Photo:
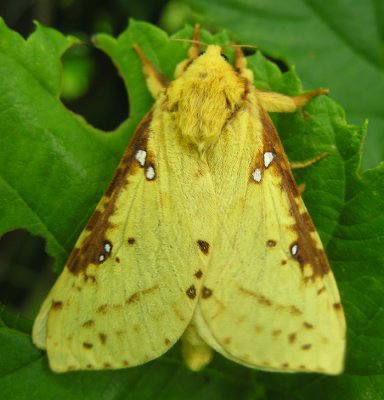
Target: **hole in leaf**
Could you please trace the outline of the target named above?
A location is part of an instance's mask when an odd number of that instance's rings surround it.
[[[128,99],[125,87],[123,81],[119,76],[115,66],[106,54],[99,50],[90,46],[74,46],[65,53],[62,58],[63,68],[61,95],[61,99],[67,108],[76,113],[84,117],[89,123],[97,128],[107,131],[113,130],[128,118]]]
[[[54,260],[45,253],[45,240],[41,237],[31,235],[27,230],[19,229],[8,233],[3,236],[0,241],[0,302],[6,305],[9,310],[17,312],[23,315],[33,317],[41,302],[56,278],[53,273],[51,268]]]
[[[281,72],[284,73],[288,71],[289,71],[289,66],[283,61],[279,59],[273,57],[263,52],[264,57],[268,59],[270,61],[277,65]]]

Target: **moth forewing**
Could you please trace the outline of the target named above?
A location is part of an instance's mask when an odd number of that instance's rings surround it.
[[[209,257],[209,247],[216,229],[215,216],[211,212],[213,194],[207,170],[199,164],[199,154],[187,148],[177,137],[178,131],[164,128],[173,123],[170,113],[162,112],[165,93],[160,93],[153,111],[140,123],[104,195],[81,235],[67,263],[35,321],[33,336],[36,345],[47,350],[51,368],[58,372],[82,369],[124,368],[139,365],[158,357],[165,352],[181,337],[192,317]],[[198,176],[202,175],[198,182],[185,181],[185,176]]]
[[[251,71],[246,68],[246,61],[238,50],[234,68],[223,58],[220,46],[210,45],[201,56],[196,43],[189,60],[183,61],[177,69],[177,78],[168,84],[155,70],[139,46],[134,46],[142,61],[150,90],[155,98],[154,107],[137,129],[102,199],[79,239],[61,275],[49,295],[35,321],[33,339],[38,348],[46,348],[52,369],[59,372],[80,369],[124,368],[142,364],[159,356],[182,337],[184,358],[192,370],[199,370],[211,360],[211,348],[236,362],[254,368],[285,372],[310,371],[336,374],[342,370],[345,341],[345,323],[337,288],[318,235],[300,197],[278,136],[265,111],[293,111],[321,90],[292,98],[271,92],[259,92],[253,86]]]
[[[288,161],[276,131],[263,106],[272,111],[293,111],[312,97],[327,92],[322,90],[291,98],[275,93],[259,92],[249,83],[243,86],[242,101],[236,104],[235,110],[228,119],[214,145],[207,151],[207,160],[217,200],[217,212],[224,217],[219,220],[218,232],[212,247],[212,253],[202,292],[207,294],[201,298],[194,316],[193,323],[203,340],[223,355],[239,363],[255,368],[274,371],[299,372],[317,372],[336,374],[342,372],[345,349],[345,321],[336,284],[321,242],[295,184]],[[206,51],[207,62],[214,66],[216,61],[213,52]],[[227,73],[227,81],[237,82],[236,72]],[[195,368],[196,357],[188,356]],[[240,76],[248,75],[239,71]]]

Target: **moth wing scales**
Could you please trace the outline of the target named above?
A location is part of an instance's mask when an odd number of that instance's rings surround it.
[[[202,223],[210,218],[203,201],[190,201],[187,194],[193,183],[173,184],[184,180],[183,174],[196,174],[198,159],[193,164],[184,157],[179,164],[173,161],[184,154],[186,149],[179,149],[175,137],[176,133],[165,128],[172,122],[170,116],[155,107],[152,115],[144,119],[130,143],[103,198],[80,237],[68,262],[43,305],[34,325],[33,340],[38,347],[47,349],[51,368],[58,372],[79,369],[119,368],[138,365],[160,356],[179,339],[192,317],[201,283],[194,275],[199,268],[204,275],[208,257],[203,255],[197,243],[199,239],[209,240],[214,224],[207,228]],[[196,194],[201,196],[205,189],[204,176],[198,185],[194,184]],[[143,158],[136,159],[135,155],[138,150],[144,148],[146,152],[145,164],[141,165]],[[153,167],[154,178],[149,179],[145,171],[149,165]]]
[[[251,107],[245,112],[232,119],[232,124],[227,128],[237,134],[222,134],[210,156],[211,173],[216,184],[215,189],[221,202],[218,206],[220,214],[225,215],[221,222],[209,266],[209,273],[203,284],[212,292],[209,298],[201,298],[194,317],[194,323],[203,339],[215,349],[227,357],[245,365],[260,369],[292,372],[299,371],[313,371],[336,374],[342,371],[345,345],[345,321],[335,280],[330,270],[317,232],[311,229],[312,224],[294,183],[288,162],[272,124],[259,105],[255,94],[250,94],[249,101]],[[261,169],[261,182],[250,182],[252,172],[248,165],[257,166]],[[276,154],[269,166],[263,165],[263,156],[266,151]],[[304,248],[307,259],[301,259]],[[318,258],[309,256],[312,250]],[[226,154],[226,160],[222,160],[222,154]],[[303,237],[307,238],[304,243],[300,242]]]

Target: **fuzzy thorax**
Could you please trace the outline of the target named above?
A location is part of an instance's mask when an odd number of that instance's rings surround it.
[[[201,154],[215,142],[223,130],[224,126],[233,113],[239,109],[243,100],[247,82],[235,72],[233,68],[221,55],[221,47],[212,45],[208,47],[206,52],[192,62],[181,76],[171,83],[167,91],[168,109],[172,114],[178,130],[183,137],[197,146]]]

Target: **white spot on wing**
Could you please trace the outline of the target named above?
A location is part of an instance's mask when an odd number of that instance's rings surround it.
[[[274,157],[274,156],[272,152],[265,152],[264,155],[264,164],[267,169],[272,162]]]
[[[294,256],[297,254],[298,250],[298,245],[296,244],[292,246],[291,250],[291,254]]]
[[[105,243],[104,248],[104,249],[106,253],[110,253],[112,247],[110,243]]]
[[[104,255],[100,255],[98,259],[100,261],[98,262],[103,262],[105,260],[105,256]]]
[[[146,171],[146,178],[149,180],[153,180],[155,176],[155,171],[153,167],[151,166],[149,166]]]
[[[254,172],[252,174],[253,179],[257,182],[261,182],[262,178],[262,173],[260,169],[258,168],[256,168]]]
[[[138,150],[136,153],[135,157],[136,159],[142,167],[145,165],[146,157],[147,154],[146,151],[142,150]]]

